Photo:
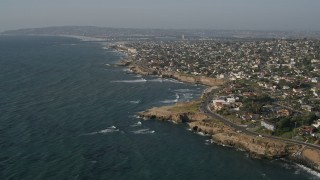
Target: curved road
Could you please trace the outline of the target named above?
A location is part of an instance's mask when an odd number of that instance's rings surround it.
[[[254,136],[258,136],[262,137],[259,133],[253,132],[248,130],[244,127],[238,125],[232,122],[216,113],[211,111],[211,110],[209,107],[210,99],[212,99],[211,96],[207,96],[207,98],[202,102],[200,106],[200,110],[208,116],[221,121],[228,126],[233,128],[236,130],[242,131],[242,133],[243,133]],[[290,143],[306,146],[318,149],[320,149],[320,146],[295,140],[291,139],[287,139],[274,136],[267,135],[263,135],[263,138],[267,138],[271,139],[284,141]]]

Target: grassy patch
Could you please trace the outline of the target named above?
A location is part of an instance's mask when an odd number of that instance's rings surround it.
[[[237,124],[241,124],[241,119],[236,117],[237,116],[231,115],[228,115],[224,116],[225,118],[232,122]]]
[[[293,137],[293,133],[291,130],[290,132],[286,132],[280,135],[282,136],[279,137],[291,139]]]
[[[179,104],[177,105],[172,108],[171,107],[171,111],[180,112],[192,112],[194,113],[199,112],[199,109],[201,102],[200,100],[196,100],[198,101],[187,102],[189,103]]]

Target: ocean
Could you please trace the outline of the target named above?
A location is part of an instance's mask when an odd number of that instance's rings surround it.
[[[317,174],[281,160],[260,160],[250,158],[246,152],[238,151],[232,148],[211,144],[208,136],[202,136],[188,130],[187,126],[153,120],[144,121],[137,117],[136,113],[152,107],[172,104],[182,101],[189,101],[200,96],[205,87],[198,85],[185,84],[171,79],[162,79],[151,76],[144,77],[128,73],[125,68],[113,66],[117,61],[122,58],[123,54],[103,48],[103,43],[87,42],[76,39],[63,37],[29,36],[0,36],[0,180],[28,179],[32,180],[43,179],[140,179],[212,179],[216,180],[225,179],[244,179],[248,180],[265,179],[300,179],[318,179]]]

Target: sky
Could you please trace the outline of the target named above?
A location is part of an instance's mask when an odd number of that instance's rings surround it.
[[[0,0],[0,31],[23,28],[31,28],[51,26],[72,25],[76,25],[129,28],[152,28],[175,29],[215,29],[238,30],[320,30],[320,0]]]

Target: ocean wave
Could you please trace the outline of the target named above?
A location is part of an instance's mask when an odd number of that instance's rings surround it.
[[[194,90],[188,89],[178,89],[173,91],[176,91],[174,92],[185,93],[190,92],[194,92]]]
[[[157,78],[158,79],[152,79],[147,81],[154,82],[161,82],[161,83],[165,82],[176,83],[180,83],[178,84],[182,83],[184,83],[173,79],[158,78]]]
[[[177,101],[179,100],[175,99],[173,100],[164,100],[159,102],[166,104],[167,104],[179,102]]]
[[[130,115],[127,117],[132,118],[139,119],[142,118],[138,115]]]
[[[113,83],[143,83],[147,82],[147,80],[143,78],[139,78],[141,79],[128,80],[124,80],[110,81]]]
[[[206,142],[203,144],[207,145],[211,145],[212,143],[212,139],[208,139],[204,141]]]
[[[134,134],[152,134],[156,132],[153,130],[151,130],[148,128],[144,129],[142,129],[135,131],[130,131]]]
[[[124,68],[123,71],[128,73],[132,73],[133,71],[132,70],[128,68]]]
[[[201,136],[211,136],[202,132],[194,132],[197,134]]]
[[[184,93],[180,95],[182,96],[180,100],[184,102],[184,101],[188,101],[192,100],[194,96],[193,95],[192,93]]]
[[[183,82],[173,79],[164,79],[168,82],[176,83],[180,84],[183,84]]]
[[[114,126],[111,126],[107,128],[102,130],[89,133],[83,134],[84,135],[92,135],[101,134],[105,134],[110,133],[117,132],[120,130],[118,129]]]
[[[160,78],[156,79],[147,80],[150,82],[164,82],[164,79]]]
[[[172,100],[166,100],[161,101],[159,102],[167,104],[172,103],[177,103],[178,102],[180,97],[178,93],[175,94],[176,99]]]
[[[61,44],[61,46],[73,46],[78,45],[73,43],[71,44]]]
[[[193,94],[191,93],[184,93],[182,94],[183,98],[184,98],[188,99],[193,98]]]
[[[142,124],[139,120],[138,122],[132,125],[129,126],[133,127],[137,127],[142,125]]]
[[[142,101],[139,100],[135,100],[137,101],[128,101],[132,104],[138,104]]]
[[[297,166],[310,174],[316,177],[314,178],[311,179],[316,179],[320,178],[320,173],[313,170],[305,166],[298,164],[297,165]],[[294,172],[297,173],[301,173],[298,171]]]

